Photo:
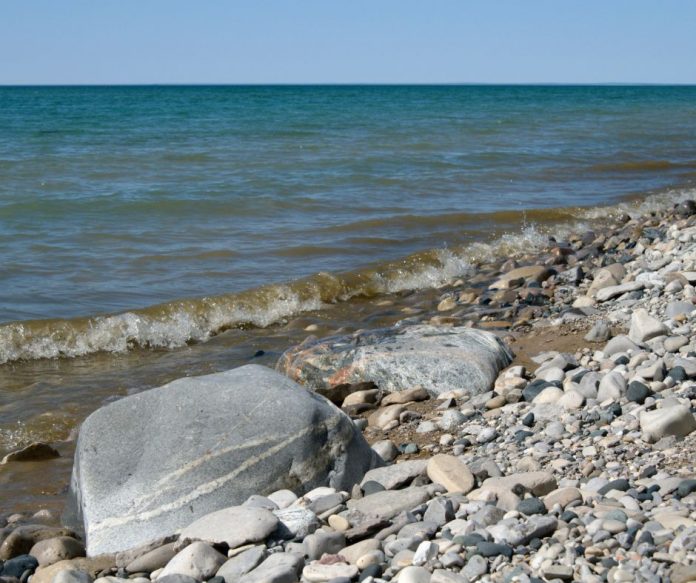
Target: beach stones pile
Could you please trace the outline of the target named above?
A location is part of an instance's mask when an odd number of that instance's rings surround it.
[[[1,578],[46,583],[115,583],[127,577],[134,582],[193,583],[198,581],[258,583],[383,582],[436,583],[572,581],[616,583],[638,581],[683,583],[696,580],[696,310],[696,222],[690,211],[661,217],[625,218],[613,232],[573,236],[528,266],[508,265],[481,282],[479,295],[460,289],[449,290],[417,328],[433,330],[432,358],[415,348],[418,375],[389,383],[386,368],[376,377],[377,351],[358,357],[360,346],[377,347],[365,334],[306,344],[288,353],[280,366],[329,399],[306,393],[319,426],[328,419],[354,420],[345,438],[358,444],[360,469],[346,479],[329,480],[349,472],[341,463],[332,465],[321,484],[269,487],[273,478],[215,508],[184,520],[173,534],[119,553],[90,558],[77,557],[82,550],[74,532],[25,526],[27,519],[16,515],[0,533]],[[540,344],[531,362],[514,363],[471,391],[464,372],[458,382],[435,387],[425,381],[439,378],[437,350],[453,361],[460,345],[446,346],[464,327],[432,327],[438,317],[441,323],[459,324],[464,317],[473,325],[504,329],[531,327],[539,337],[559,338],[559,331],[577,336],[577,346],[568,352],[556,349],[553,342]],[[301,412],[291,408],[256,438],[272,437]],[[274,397],[281,408],[290,407],[287,394],[307,405],[292,382]],[[354,432],[360,430],[386,464],[377,468]],[[193,398],[183,410],[195,421],[198,402]],[[111,483],[127,485],[129,469],[118,478],[110,474]],[[409,337],[405,326],[386,338]],[[149,489],[167,489],[161,477]],[[503,309],[511,325],[499,324]],[[403,353],[389,365],[409,361]],[[345,443],[333,452],[341,458]],[[221,423],[214,433],[226,436]]]

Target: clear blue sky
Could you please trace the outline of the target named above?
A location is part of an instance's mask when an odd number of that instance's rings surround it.
[[[184,0],[0,0],[0,84],[151,83],[300,83],[575,82],[584,83],[613,82],[696,83],[696,0]]]

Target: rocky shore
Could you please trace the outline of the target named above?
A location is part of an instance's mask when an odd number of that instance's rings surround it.
[[[635,218],[621,217],[606,232],[578,233],[564,241],[550,241],[547,251],[520,264],[511,260],[491,272],[445,287],[431,314],[408,315],[393,329],[307,341],[283,355],[275,372],[256,366],[180,381],[117,401],[91,415],[81,430],[71,488],[78,522],[61,525],[47,513],[4,516],[0,533],[1,583],[116,583],[125,578],[137,583],[284,583],[365,582],[436,583],[565,581],[686,583],[696,578],[696,204],[686,201],[668,212]],[[4,462],[22,463],[22,452]]]

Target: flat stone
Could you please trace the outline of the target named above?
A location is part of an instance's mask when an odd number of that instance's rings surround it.
[[[389,490],[375,493],[360,499],[354,499],[348,500],[347,505],[349,509],[357,511],[365,515],[371,515],[381,519],[390,519],[401,512],[410,510],[429,499],[428,489],[424,487],[413,487],[403,490]]]
[[[368,425],[371,427],[375,427],[383,429],[388,425],[396,421],[398,422],[401,415],[407,408],[403,405],[391,405],[378,409],[368,417]]]
[[[299,574],[303,566],[304,561],[301,555],[292,553],[273,553],[257,567],[245,575],[238,579],[236,583],[296,583],[299,579]]]
[[[425,475],[428,460],[418,459],[403,462],[389,466],[372,469],[366,473],[361,482],[362,485],[369,481],[374,481],[380,484],[387,490],[397,489],[409,483],[417,476]]]
[[[409,389],[405,389],[399,392],[387,394],[382,401],[382,405],[401,404],[405,404],[411,402],[419,402],[430,399],[429,393],[421,386],[417,386]]]
[[[554,564],[549,566],[545,568],[543,574],[546,580],[550,580],[559,579],[563,581],[572,581],[574,577],[574,572],[573,567],[570,566]]]
[[[642,290],[644,286],[643,282],[634,281],[612,286],[608,286],[601,289],[597,292],[596,297],[597,301],[604,302],[624,294],[634,291]]]
[[[369,389],[367,390],[357,391],[347,396],[342,403],[342,407],[361,404],[373,404],[378,403],[381,392],[379,389]]]
[[[443,569],[435,569],[432,574],[430,581],[430,583],[469,583],[470,579],[467,578],[463,575],[449,570]]]
[[[200,583],[194,578],[189,576],[178,574],[170,574],[172,575],[161,576],[157,578],[158,583]],[[109,583],[116,583],[118,582],[110,581],[109,579]],[[100,579],[106,579],[105,577]]]
[[[176,554],[175,548],[177,543],[168,543],[147,552],[127,563],[125,567],[126,571],[130,573],[136,573],[143,572],[150,573],[165,566]]]
[[[639,308],[632,313],[631,325],[629,333],[629,338],[633,341],[640,344],[658,336],[670,334],[669,331],[663,323],[653,317],[643,308]]]
[[[198,518],[234,504],[241,504],[253,494],[266,495],[286,487],[302,493],[327,484],[339,490],[350,490],[366,471],[382,463],[348,416],[326,400],[273,371],[259,365],[247,365],[227,372],[183,379],[115,401],[90,415],[80,429],[71,484],[71,499],[84,524],[89,555],[126,550],[175,533]]]
[[[370,538],[358,542],[342,549],[339,554],[345,558],[349,563],[357,565],[358,560],[363,556],[373,551],[381,550],[382,546],[382,542],[374,538]]]
[[[645,411],[640,414],[640,427],[644,437],[648,442],[653,443],[667,436],[684,437],[696,429],[696,420],[688,407],[681,405],[676,405],[671,407],[663,408],[652,411]]]
[[[512,546],[505,544],[501,544],[483,541],[476,544],[476,550],[481,556],[486,558],[499,556],[499,554],[508,558],[512,557],[513,551]]]
[[[489,478],[483,482],[482,488],[491,488],[498,487],[512,490],[516,485],[520,485],[526,490],[539,497],[548,494],[557,488],[556,480],[550,472],[538,471],[536,472],[521,472],[502,477]]]
[[[89,574],[83,571],[71,569],[66,569],[58,572],[52,580],[52,583],[92,583],[93,579]]]
[[[214,576],[222,565],[226,562],[226,557],[204,542],[197,541],[186,547],[174,556],[164,568],[160,574],[160,577],[176,574],[189,576],[200,581],[205,581]]]
[[[299,497],[293,492],[289,490],[285,489],[281,489],[269,494],[267,497],[271,502],[275,503],[278,509],[283,509],[287,508],[293,504]]]
[[[245,544],[258,542],[262,541],[276,529],[279,519],[269,510],[262,508],[239,506],[234,506],[210,513],[198,519],[182,530],[180,536],[181,540],[200,540],[216,545],[225,544],[232,549]]]
[[[448,492],[460,492],[467,495],[475,486],[475,479],[472,473],[466,464],[454,456],[445,454],[437,454],[428,460],[427,467],[427,474],[431,481],[440,484],[445,487]]]
[[[493,384],[499,371],[511,362],[511,353],[497,336],[488,332],[465,327],[441,327],[419,325],[360,332],[349,336],[333,337],[309,342],[288,350],[278,362],[277,369],[306,386],[316,389],[343,382],[372,381],[387,392],[396,392],[419,386],[432,395],[462,389],[472,394],[486,393]]]
[[[537,265],[516,268],[506,273],[488,287],[492,290],[504,290],[518,287],[526,281],[531,280],[540,283],[552,276],[554,272],[545,266]]]
[[[557,504],[564,508],[572,502],[578,501],[582,502],[583,498],[580,490],[574,487],[566,487],[557,489],[551,492],[544,497],[544,504],[549,511]]]
[[[302,572],[302,578],[310,583],[322,583],[330,581],[337,578],[346,578],[349,580],[357,576],[358,572],[357,566],[344,563],[324,564],[315,561],[306,566]]]

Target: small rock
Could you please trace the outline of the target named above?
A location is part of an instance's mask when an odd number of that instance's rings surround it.
[[[675,406],[663,408],[652,411],[645,411],[640,414],[640,427],[647,442],[653,443],[666,436],[684,437],[696,429],[696,420],[690,409],[682,405],[675,405]]]
[[[459,492],[466,494],[474,488],[475,482],[474,476],[467,465],[454,456],[445,454],[437,454],[428,460],[427,467],[427,474],[430,480],[445,487],[448,492]]]
[[[643,308],[639,308],[633,312],[629,334],[629,338],[636,343],[642,343],[658,336],[669,334],[669,331],[663,323],[653,317]]]
[[[214,576],[227,559],[226,557],[204,542],[197,541],[186,547],[174,556],[160,573],[160,577],[177,574],[189,576],[200,581],[205,581]]]
[[[262,541],[275,530],[279,522],[277,516],[270,511],[264,508],[241,506],[233,506],[206,515],[198,519],[182,530],[180,539],[201,540],[214,544],[225,544],[230,548],[235,548],[244,544]]]

